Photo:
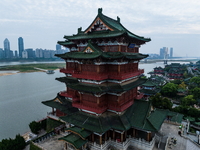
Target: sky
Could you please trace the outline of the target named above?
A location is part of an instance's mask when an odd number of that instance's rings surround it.
[[[117,20],[117,16],[120,16],[120,21],[128,30],[137,35],[142,36],[147,38],[151,38],[151,42],[147,42],[146,44],[141,46],[140,51],[142,53],[155,53],[159,54],[160,48],[165,47],[169,48],[173,47],[174,51],[174,56],[179,57],[200,57],[200,0],[169,0],[165,1],[157,0],[0,0],[0,48],[3,48],[3,42],[7,37],[10,42],[11,50],[18,50],[18,38],[21,37],[24,39],[24,48],[39,48],[55,50],[57,42],[63,40],[64,35],[69,35],[76,34],[79,27],[82,27],[83,31],[90,25],[95,18],[98,12],[98,7],[103,9],[103,14]]]

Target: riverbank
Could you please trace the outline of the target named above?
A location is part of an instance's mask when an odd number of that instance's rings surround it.
[[[37,72],[41,72],[41,70],[36,69],[39,68],[46,70],[54,70],[65,67],[65,63],[42,63],[40,64],[27,64],[13,65],[9,65],[1,66],[0,69],[0,76],[11,75],[19,73],[24,73]]]
[[[1,73],[0,71],[0,76],[13,75],[18,73]]]

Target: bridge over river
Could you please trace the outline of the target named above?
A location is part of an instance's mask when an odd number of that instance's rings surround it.
[[[167,62],[182,62],[180,61],[187,62],[195,62],[200,60],[200,58],[175,58],[173,59],[145,59],[140,62],[149,63],[160,62],[164,62],[162,63],[167,64]]]

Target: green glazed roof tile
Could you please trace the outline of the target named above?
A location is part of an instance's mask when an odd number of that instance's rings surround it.
[[[149,80],[148,80],[143,84],[141,85],[143,86],[154,87],[158,85],[156,83]]]
[[[147,80],[145,79],[140,78],[138,79],[137,80],[125,85],[116,84],[106,85],[108,86],[98,85],[88,84],[84,83],[70,84],[68,86],[73,89],[76,90],[83,92],[92,93],[96,93],[94,94],[98,93],[111,92],[121,92],[130,90],[142,84]]]
[[[78,111],[78,109],[74,107],[72,107],[72,103],[64,98],[65,97],[62,97],[58,95],[57,97],[52,100],[44,101],[42,103],[47,106],[58,109],[64,113],[66,114],[70,114]]]
[[[151,104],[149,101],[137,100],[135,100],[134,104],[126,110],[124,114],[120,115],[115,114],[115,115],[96,116],[92,115],[82,112],[76,112],[67,116],[59,117],[63,120],[70,123],[75,125],[75,126],[79,127],[79,130],[82,129],[90,131],[99,133],[103,133],[111,129],[123,131],[130,129],[131,127],[139,129],[144,130],[155,132],[159,131],[161,126],[163,122],[166,118],[168,116],[172,116],[172,121],[179,122],[181,122],[183,115],[173,112],[171,112],[168,110],[157,109],[152,112],[150,112]],[[77,133],[79,132],[78,130]]]
[[[79,149],[86,143],[88,142],[85,140],[84,140],[78,136],[79,135],[73,134],[72,133],[68,135],[60,138],[57,140],[63,140],[73,145],[76,149]]]
[[[75,43],[70,41],[58,41],[57,43],[61,45],[75,45]]]
[[[142,92],[140,93],[150,94],[148,95],[153,95],[161,91],[160,90],[160,89],[151,90],[149,89],[142,89],[138,91]]]
[[[91,135],[92,132],[89,131],[84,129],[85,128],[80,128],[76,126],[74,126],[70,128],[65,129],[68,131],[73,132],[73,133],[78,135],[83,139],[87,138],[90,134]]]
[[[164,120],[166,119],[167,113],[165,110],[160,110],[156,109],[156,110],[152,112],[150,116],[149,115],[148,120],[151,124],[156,130],[159,130]]]
[[[105,38],[109,38],[123,35],[125,32],[121,32],[111,31],[101,32],[102,31],[98,32],[97,34],[97,32],[82,34],[78,34],[70,36],[64,36],[64,38],[69,40],[72,41],[70,40],[85,39],[90,39],[103,38],[101,37]]]
[[[120,22],[120,19],[115,20],[107,16],[106,16],[101,12],[102,13],[98,13],[98,14],[93,21],[89,27],[84,31],[78,32],[78,33],[71,36],[64,36],[64,38],[70,41],[83,39],[91,39],[102,38],[118,37],[123,35],[124,36],[129,36],[127,37],[132,38],[143,42],[143,43],[151,41],[151,39],[149,38],[145,38],[141,36],[136,35],[131,32],[124,27]],[[108,30],[95,31],[91,32],[86,32],[93,24],[96,20],[97,18],[101,18],[100,19],[104,24],[110,28],[111,28],[112,31]],[[59,41],[58,43],[62,45],[68,45],[69,43],[65,41]]]
[[[147,55],[146,55],[139,53],[134,53],[118,52],[103,52],[96,44],[92,43],[89,40],[88,44],[84,50],[77,52],[68,52],[64,54],[55,54],[55,56],[65,59],[94,59],[100,57],[104,58],[105,59],[117,59],[124,58],[124,57],[128,59],[134,60],[138,60],[143,59],[149,56]],[[94,52],[87,53],[83,51],[88,47],[90,47]]]
[[[94,132],[101,133],[108,131],[110,128],[110,127],[107,121],[106,122],[106,118],[100,117],[99,117],[92,115],[81,112],[76,112],[78,113],[74,113],[74,114],[62,117],[59,117],[63,120],[67,122],[69,122],[81,128],[83,128],[90,131]]]
[[[60,77],[55,79],[61,82],[63,82],[69,84],[73,84],[78,83],[78,79],[77,78],[69,77]]]

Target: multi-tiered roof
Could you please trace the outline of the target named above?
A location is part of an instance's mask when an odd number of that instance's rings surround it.
[[[149,38],[145,38],[134,34],[127,30],[120,22],[120,18],[118,17],[117,16],[117,20],[115,20],[111,18],[106,16],[102,13],[102,9],[98,9],[98,14],[94,20],[88,28],[84,31],[82,31],[82,27],[78,29],[78,33],[71,36],[65,36],[63,37],[67,40],[63,41],[60,41],[58,42],[59,44],[64,46],[71,47],[76,46],[76,43],[83,40],[88,41],[89,39],[93,39],[95,40],[104,38],[103,39],[117,38],[115,37],[119,38],[123,37],[124,38],[123,41],[129,43],[136,43],[139,45],[144,44],[147,42],[151,41],[151,39]]]
[[[63,46],[69,48],[70,52],[56,55],[66,61],[66,68],[59,70],[66,75],[63,77],[57,78],[57,80],[66,84],[66,90],[58,93],[57,98],[42,103],[53,108],[53,114],[72,126],[66,130],[72,133],[66,137],[60,138],[77,149],[81,149],[82,146],[89,144],[91,148],[95,142],[101,145],[110,139],[121,141],[121,142],[126,141],[127,135],[138,138],[140,137],[139,132],[143,133],[142,135],[145,140],[150,141],[152,140],[151,132],[156,132],[160,129],[161,125],[167,114],[160,115],[159,119],[153,117],[158,115],[156,110],[151,114],[151,105],[149,101],[136,100],[142,96],[136,88],[147,81],[139,77],[145,72],[137,67],[140,60],[149,56],[139,53],[139,47],[152,39],[142,37],[134,34],[127,30],[120,22],[120,18],[119,17],[115,20],[106,16],[102,13],[102,9],[99,9],[96,17],[89,27],[83,32],[81,27],[78,29],[78,33],[70,36],[64,36],[65,41],[59,41],[58,43]]]

